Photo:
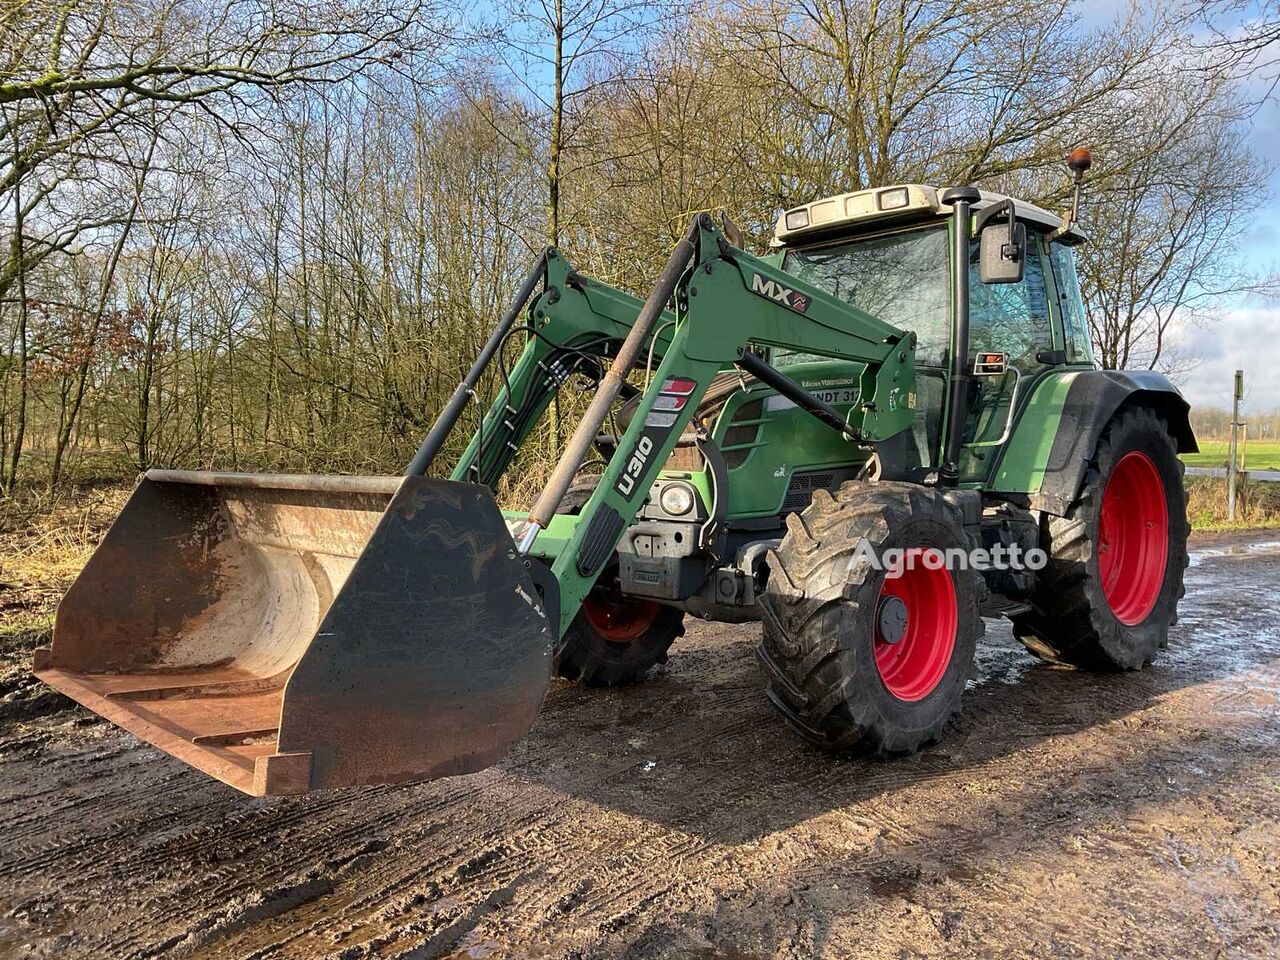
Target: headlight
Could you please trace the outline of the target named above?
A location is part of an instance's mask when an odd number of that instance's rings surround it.
[[[695,497],[693,489],[686,484],[680,483],[664,485],[659,500],[661,507],[666,514],[673,516],[680,516],[690,512],[693,508],[695,503]]]
[[[808,210],[802,208],[800,209],[787,212],[785,216],[785,227],[789,230],[796,230],[808,227],[810,222]]]
[[[905,187],[882,191],[877,194],[877,204],[879,209],[883,211],[904,208],[908,206],[910,202],[909,190]]]

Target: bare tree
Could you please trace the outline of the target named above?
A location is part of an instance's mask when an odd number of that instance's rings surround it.
[[[1267,283],[1238,269],[1237,240],[1257,206],[1266,169],[1250,152],[1239,70],[1201,61],[1183,9],[1148,8],[1099,29],[1080,25],[1066,0],[739,0],[682,10],[633,0],[549,0],[511,11],[498,43],[445,45],[423,56],[446,22],[436,7],[273,1],[219,8],[174,0],[61,6],[11,0],[0,13],[0,387],[0,483],[75,476],[93,455],[122,475],[150,465],[356,471],[397,469],[471,360],[538,246],[555,241],[580,268],[640,293],[692,212],[727,210],[756,247],[767,243],[778,208],[846,189],[897,181],[972,182],[1061,208],[1069,198],[1060,160],[1076,144],[1095,148],[1080,265],[1100,353],[1107,365],[1169,366],[1171,332],[1182,319],[1206,316],[1229,295]],[[554,414],[522,457],[554,450],[558,437]]]
[[[423,24],[442,25],[449,20],[415,2],[382,5],[363,2],[314,4],[305,0],[240,0],[215,6],[180,0],[85,3],[6,0],[0,8],[0,48],[9,51],[0,78],[0,210],[13,206],[15,186],[25,181],[23,218],[29,225],[38,220],[39,232],[24,242],[21,258],[8,257],[0,269],[0,299],[4,298],[20,272],[69,247],[86,232],[119,225],[127,213],[105,204],[78,211],[56,201],[92,180],[101,179],[104,167],[130,160],[120,152],[139,129],[154,130],[173,114],[195,111],[226,127],[259,114],[258,103],[300,85],[332,85],[439,41],[440,34],[422,37]],[[42,204],[51,207],[43,217],[36,217]]]
[[[575,171],[571,158],[580,123],[590,107],[598,102],[619,71],[623,71],[644,45],[644,32],[658,23],[665,5],[655,0],[540,0],[533,4],[510,3],[503,9],[507,20],[498,32],[499,54],[509,74],[530,97],[534,110],[528,115],[545,140],[547,242],[559,246],[566,225],[562,203],[563,185]]]
[[[647,59],[657,74],[627,81],[629,94],[599,113],[597,140],[634,146],[635,155],[610,168],[633,216],[653,197],[664,205],[673,192],[689,205],[745,207],[747,228],[762,241],[772,225],[760,212],[834,192],[894,182],[974,183],[1062,208],[1070,200],[1061,160],[1076,144],[1092,145],[1098,161],[1090,178],[1088,220],[1094,240],[1082,250],[1082,273],[1100,359],[1109,366],[1170,366],[1170,331],[1179,319],[1204,318],[1224,297],[1266,288],[1268,280],[1241,269],[1234,249],[1264,190],[1268,167],[1248,149],[1248,110],[1230,70],[1203,65],[1178,7],[1133,9],[1113,25],[1083,29],[1066,2],[939,0],[779,0],[768,5],[743,4],[736,17],[708,19]],[[724,77],[736,68],[733,97],[708,96],[705,75]],[[729,182],[742,198],[736,203],[705,191],[707,185]],[[610,237],[622,252],[632,248],[625,238]]]
[[[1060,162],[1063,132],[1142,81],[1166,51],[1162,21],[1134,16],[1116,25],[1084,31],[1077,22],[1069,0],[1035,3],[1019,0],[772,0],[762,7],[743,2],[725,29],[727,48],[747,71],[764,76],[776,92],[766,102],[786,102],[780,117],[789,135],[786,143],[762,142],[787,156],[794,175],[786,185],[798,193],[777,199],[785,205],[816,193],[834,192],[902,180],[976,183]]]
[[[167,144],[171,157],[192,146],[192,124],[203,124],[236,135],[252,151],[246,128],[258,135],[275,104],[293,89],[338,90],[351,78],[378,70],[393,73],[407,63],[416,71],[425,61],[417,55],[437,48],[451,19],[415,0],[402,3],[313,3],[306,0],[240,0],[219,6],[181,0],[83,3],[7,0],[0,4],[0,217],[11,229],[0,228],[0,308],[13,303],[17,316],[13,354],[17,397],[2,411],[4,442],[10,452],[6,484],[12,485],[23,444],[27,411],[28,279],[44,262],[94,245],[111,249],[140,218],[132,185],[158,139]]]
[[[1280,83],[1280,0],[1192,0],[1188,6],[1188,18],[1204,27],[1210,38],[1205,46],[1220,68],[1227,68],[1238,74],[1260,77],[1265,85],[1264,97],[1274,96]]]
[[[1135,122],[1133,140],[1099,156],[1100,174],[1091,186],[1086,218],[1094,241],[1080,249],[1080,269],[1093,338],[1100,363],[1109,368],[1143,367],[1171,370],[1194,359],[1172,350],[1171,336],[1179,324],[1211,322],[1215,310],[1226,298],[1271,289],[1275,279],[1257,275],[1243,265],[1239,247],[1245,227],[1253,220],[1270,170],[1249,148],[1244,118],[1248,111],[1235,100],[1227,78],[1178,72],[1172,74],[1165,88],[1127,106]]]

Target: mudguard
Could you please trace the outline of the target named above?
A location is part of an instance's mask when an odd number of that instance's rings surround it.
[[[991,493],[1028,496],[1031,508],[1063,516],[1078,496],[1098,440],[1107,423],[1122,406],[1137,404],[1151,407],[1166,418],[1180,453],[1199,450],[1188,418],[1189,405],[1174,385],[1163,375],[1153,371],[1069,370],[1049,375],[1040,382],[1018,420],[1012,436],[995,465],[990,486]]]

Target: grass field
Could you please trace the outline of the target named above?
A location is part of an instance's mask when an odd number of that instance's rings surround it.
[[[1244,467],[1250,470],[1280,470],[1280,440],[1255,441],[1248,442],[1244,449]],[[1228,456],[1228,442],[1224,440],[1200,440],[1200,453],[1184,454],[1182,458],[1187,465],[1201,467],[1224,467]]]

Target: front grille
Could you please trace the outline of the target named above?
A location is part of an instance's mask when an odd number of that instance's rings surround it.
[[[734,413],[723,439],[722,449],[742,445],[739,449],[724,449],[726,468],[731,470],[739,466],[745,461],[758,437],[759,423],[749,423],[739,426],[733,424],[743,421],[759,420],[763,411],[763,400],[759,399],[742,404]]]
[[[830,472],[793,473],[783,502],[782,513],[798,512],[808,505],[814,490],[821,488],[830,490],[834,481],[834,474]]]
[[[834,490],[843,483],[856,477],[859,468],[855,468],[815,471],[797,472],[792,475],[783,502],[781,513],[799,512],[804,509],[809,503],[815,490],[820,489]]]

